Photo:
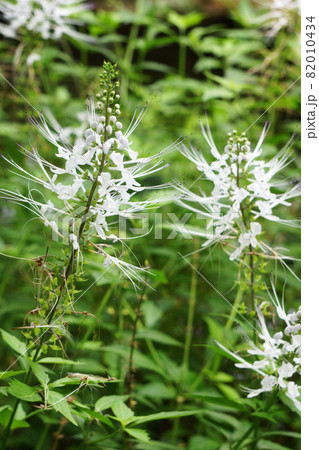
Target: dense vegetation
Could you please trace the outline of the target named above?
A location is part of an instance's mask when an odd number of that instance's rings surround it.
[[[58,16],[58,9],[74,2],[56,2],[50,22],[34,12],[51,1],[31,2],[32,15],[25,5],[16,28],[2,5],[1,51],[1,92],[0,127],[1,177],[0,296],[1,326],[0,423],[4,449],[60,449],[88,448],[127,449],[300,449],[299,372],[298,356],[300,289],[299,199],[300,109],[299,17],[293,3],[278,15],[273,2],[266,9],[247,0],[240,0],[235,7],[205,8],[200,3],[139,0],[132,2],[97,2],[90,8],[73,12],[74,23]],[[77,144],[82,152],[61,176],[80,180],[81,190],[63,196],[67,189],[52,183],[49,188],[41,165],[45,160],[45,170],[63,167]],[[112,180],[115,194],[105,197],[115,208],[109,213],[101,207],[105,186],[98,177],[105,172],[120,174]],[[251,187],[258,168],[263,171],[263,161],[275,180],[266,179],[263,193]],[[56,205],[60,212],[49,218],[39,205]],[[96,159],[79,162],[84,147],[95,154]],[[87,118],[86,107],[94,95],[96,113]],[[211,227],[189,206],[210,214]],[[123,166],[117,155],[108,157],[110,148],[125,155]],[[97,220],[98,207],[109,218],[106,224]],[[270,212],[255,211],[261,198]],[[262,153],[251,157],[262,135]],[[240,188],[251,192],[237,202]],[[262,392],[247,397],[247,390],[258,390],[262,385]],[[267,378],[275,383],[269,388],[261,383]],[[129,175],[123,167],[136,167]],[[221,183],[221,171],[229,169]],[[209,128],[218,151],[214,151]],[[146,170],[149,176],[136,178]],[[128,134],[124,134],[136,114]]]

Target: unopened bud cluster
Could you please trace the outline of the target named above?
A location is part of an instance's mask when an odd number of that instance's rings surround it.
[[[248,161],[248,155],[250,151],[250,142],[246,137],[245,133],[238,134],[237,130],[233,130],[233,132],[228,133],[228,139],[227,144],[224,149],[225,153],[230,156],[230,162],[234,162],[238,161],[239,165],[243,161]]]

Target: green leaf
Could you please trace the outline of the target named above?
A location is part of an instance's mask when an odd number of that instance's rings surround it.
[[[7,388],[5,387],[0,387],[0,395],[6,396],[8,395],[7,392]]]
[[[202,72],[206,70],[209,70],[222,67],[221,66],[221,61],[217,60],[219,59],[211,58],[203,58],[199,60],[198,61],[195,65],[194,70],[197,72]]]
[[[77,364],[76,370],[79,372],[86,372],[86,371],[89,366],[90,370],[90,374],[105,374],[105,366],[103,366],[100,362],[95,359],[84,358],[80,358]]]
[[[255,416],[271,421],[273,423],[277,424],[278,422],[274,417],[272,414],[264,412],[256,412],[251,415]]]
[[[159,382],[154,382],[147,384],[143,384],[142,386],[138,388],[138,394],[144,397],[147,397],[159,399],[171,399],[176,397],[176,390],[171,386],[167,386],[166,384]]]
[[[0,373],[0,379],[10,378],[14,376],[16,376],[22,373],[25,373],[25,371],[23,370],[16,371],[12,370],[13,371],[7,370],[9,371],[1,372]]]
[[[197,410],[198,411],[176,411],[162,412],[149,415],[145,416],[134,417],[130,422],[135,424],[139,424],[148,422],[153,421],[165,419],[170,419],[180,417],[184,417],[194,415],[202,412]]]
[[[12,335],[1,329],[0,328],[0,332],[4,341],[15,351],[21,355],[26,353],[27,349],[26,344],[20,341],[19,339]]]
[[[60,379],[59,379],[49,384],[49,389],[54,388],[61,387],[69,385],[78,385],[81,383],[81,379],[77,378],[65,377]]]
[[[89,416],[109,426],[114,429],[114,425],[112,423],[109,418],[98,412],[81,406],[77,406],[81,411],[85,413]],[[73,413],[76,414],[76,412]]]
[[[37,402],[42,400],[41,396],[38,393],[33,387],[29,386],[28,385],[17,380],[12,380],[9,385],[7,392],[15,397],[25,401],[32,402]]]
[[[146,301],[148,302],[143,303],[141,307],[141,308],[143,312],[145,323],[147,327],[151,327],[162,317],[163,313],[161,309],[151,301]]]
[[[4,426],[5,427],[8,423],[11,417],[12,412],[12,408],[7,405],[0,407],[0,424]],[[11,428],[12,430],[18,428],[26,428],[30,427],[29,423],[27,421],[14,419],[12,423]]]
[[[240,429],[241,425],[240,421],[236,419],[236,418],[229,414],[211,410],[205,410],[205,415],[207,415],[213,422],[221,425],[225,428],[227,428],[231,427],[235,429]]]
[[[185,31],[186,29],[197,25],[203,20],[204,16],[203,14],[196,12],[191,12],[187,14],[181,15],[174,11],[171,11],[168,16],[168,21],[174,25],[180,30]]]
[[[266,437],[271,436],[277,436],[277,435],[290,437],[298,439],[301,439],[301,434],[297,432],[288,431],[280,430],[276,430],[278,431],[274,431],[264,432],[262,435]]]
[[[29,364],[33,372],[36,377],[40,382],[43,386],[47,386],[50,380],[48,374],[46,373],[47,369],[43,366],[38,363],[33,362],[30,358],[27,358]]]
[[[44,358],[43,358],[38,361],[39,363],[56,364],[74,365],[79,364],[78,362],[67,359],[62,358],[58,357],[46,357]]]
[[[151,340],[165,345],[176,346],[182,347],[182,344],[173,338],[157,330],[145,329],[143,330],[139,330],[137,333],[137,338],[140,339],[149,339]]]
[[[218,98],[223,99],[230,99],[234,97],[234,94],[230,91],[225,88],[221,87],[213,87],[205,90],[202,97],[203,102],[206,102],[212,99]]]
[[[262,450],[291,450],[291,447],[287,447],[267,440],[259,440],[258,443],[258,448]]]
[[[126,422],[131,418],[134,416],[134,412],[121,400],[117,400],[111,407],[112,410],[115,416],[121,420],[122,422]]]
[[[245,402],[240,403],[229,399],[225,397],[218,397],[214,395],[205,393],[196,393],[196,392],[191,394],[187,394],[188,396],[210,403],[223,406],[228,407],[242,411],[246,411],[247,409],[244,405]]]
[[[136,349],[134,352],[134,365],[139,368],[144,368],[144,369],[159,373],[160,375],[165,376],[165,373],[161,367],[157,364],[150,358],[146,356]],[[129,348],[122,345],[112,345],[105,348],[105,351],[120,355],[127,359],[129,356]]]
[[[142,430],[144,429],[130,428],[125,428],[125,431],[134,438],[144,442],[149,442],[150,440],[150,438],[147,432],[148,431]]]
[[[222,443],[219,441],[218,443],[218,438],[217,436],[213,439],[207,437],[196,435],[191,437],[189,444],[189,450],[207,449],[212,450],[220,450],[222,447]]]
[[[95,405],[95,410],[102,411],[112,407],[116,402],[120,400],[124,402],[125,401],[130,397],[127,395],[118,395],[120,396],[115,395],[111,395],[109,396],[105,396],[98,399]]]
[[[213,381],[217,383],[230,383],[234,381],[234,377],[231,375],[220,371],[216,373],[209,373],[209,378]]]
[[[66,398],[61,394],[57,392],[53,391],[49,391],[48,396],[49,407],[50,406],[54,408],[54,409],[65,417],[72,423],[77,426],[79,426],[78,425],[74,418],[72,414],[72,410]]]
[[[217,385],[218,387],[225,396],[227,398],[236,402],[240,402],[241,400],[241,398],[237,390],[231,386],[228,385],[223,383],[218,383]]]

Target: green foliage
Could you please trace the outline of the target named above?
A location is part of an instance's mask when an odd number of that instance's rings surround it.
[[[169,201],[161,209],[164,219],[160,225],[150,213],[151,231],[140,238],[128,241],[132,256],[153,273],[144,292],[138,292],[112,268],[102,276],[103,269],[97,255],[90,254],[84,264],[84,274],[71,275],[67,282],[68,297],[56,312],[61,319],[48,338],[40,342],[42,329],[33,326],[50,315],[61,286],[61,274],[68,264],[69,252],[62,253],[63,245],[50,239],[30,213],[6,202],[0,202],[0,309],[2,320],[0,347],[2,357],[0,377],[0,432],[4,437],[7,429],[16,430],[8,438],[6,448],[121,449],[177,449],[299,449],[300,419],[296,411],[292,412],[284,396],[278,395],[271,404],[267,393],[248,400],[241,386],[258,384],[252,375],[240,373],[229,354],[214,344],[215,339],[234,351],[245,351],[245,338],[254,339],[251,323],[255,324],[249,299],[249,268],[230,264],[226,255],[216,246],[205,250],[198,239],[168,238],[172,231],[167,213],[174,213],[180,219],[186,211]],[[1,78],[0,151],[33,172],[34,166],[17,146],[30,149],[29,141],[49,160],[56,164],[51,149],[27,123],[24,115],[43,113],[59,127],[73,129],[68,138],[72,144],[81,127],[85,101],[89,95],[102,89],[99,99],[102,105],[115,105],[116,95],[121,95],[121,120],[128,126],[136,107],[152,101],[146,116],[131,137],[142,156],[156,153],[179,137],[192,135],[193,144],[202,151],[202,138],[198,121],[206,115],[214,133],[216,146],[222,150],[233,127],[245,133],[255,145],[265,122],[272,123],[263,149],[267,158],[274,156],[300,128],[300,84],[296,81],[300,74],[298,24],[281,31],[271,40],[267,39],[261,21],[262,11],[251,1],[241,0],[235,9],[228,8],[220,18],[200,10],[191,2],[163,2],[139,0],[134,4],[114,1],[80,14],[86,25],[78,27],[96,40],[87,42],[64,36],[60,41],[43,41],[25,33],[21,41],[5,39],[0,43],[1,64],[0,74],[6,77],[15,90]],[[284,289],[286,310],[299,307],[300,284],[286,268],[278,264],[255,260],[259,272],[258,295],[271,323],[273,312],[265,287],[272,272],[279,298]],[[154,174],[150,183],[161,184],[177,179],[199,192],[202,186],[198,171],[175,150],[167,154],[168,167],[163,175]],[[264,234],[274,247],[285,247],[297,259],[300,252],[299,231],[271,222]],[[29,187],[2,163],[0,170],[2,188],[16,189],[27,195]],[[299,142],[296,136],[293,148],[295,161],[283,170],[283,179],[298,180],[300,164]],[[299,219],[299,203],[295,200],[285,219]],[[41,59],[28,66],[27,59],[31,52],[40,53]],[[289,269],[300,274],[299,261],[287,262]],[[195,230],[201,225],[193,217],[186,225]],[[186,255],[202,276],[196,274],[181,255]],[[98,75],[104,59],[109,60],[100,79]],[[43,263],[47,244],[49,257]],[[76,309],[69,308],[75,301]]]

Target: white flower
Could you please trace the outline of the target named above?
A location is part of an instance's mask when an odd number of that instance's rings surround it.
[[[299,0],[272,0],[269,2],[263,3],[267,9],[269,11],[260,17],[260,22],[264,24],[264,25],[267,30],[267,36],[271,38],[275,37],[281,29],[286,29],[293,25],[294,21],[294,17],[300,13],[300,7]]]
[[[23,28],[28,32],[32,32],[36,34],[40,34],[44,40],[50,39],[59,40],[63,34],[79,39],[83,39],[90,40],[90,38],[76,31],[73,26],[80,23],[73,17],[89,8],[82,0],[16,0],[12,2],[6,1],[0,1],[0,14],[1,12],[5,23],[0,23],[0,33],[6,37],[11,38],[18,38]],[[38,59],[32,59],[33,62]],[[33,64],[29,61],[29,65]]]
[[[72,232],[69,236],[69,238],[74,250],[78,250],[79,248],[78,240],[76,235],[73,233]]]
[[[257,310],[260,329],[260,343],[256,345],[251,342],[251,348],[247,349],[248,354],[256,356],[260,358],[251,363],[238,355],[230,351],[217,342],[216,344],[238,361],[235,366],[241,369],[246,369],[259,374],[262,378],[260,388],[254,389],[245,388],[248,392],[248,397],[253,397],[259,395],[264,392],[269,392],[278,389],[282,390],[293,402],[296,407],[300,410],[300,403],[301,387],[296,381],[298,378],[300,384],[300,374],[301,362],[300,358],[301,346],[300,324],[287,335],[280,331],[271,335],[266,325],[265,318],[258,307]],[[274,290],[275,297],[272,300],[276,308],[277,315],[284,323],[293,328],[292,324],[300,320],[300,308],[297,312],[287,315],[279,302]],[[288,320],[288,316],[295,318],[294,322]],[[298,375],[295,381],[291,380],[291,377]]]
[[[246,232],[245,233],[241,233],[238,238],[239,246],[230,256],[230,260],[232,260],[236,259],[241,256],[242,253],[244,249],[250,246],[254,248],[256,248],[258,244],[258,242],[256,238],[261,232],[262,228],[260,224],[256,222],[252,222],[250,225],[250,229]]]
[[[158,155],[141,158],[130,147],[129,137],[144,116],[146,109],[145,107],[135,119],[135,115],[126,133],[107,128],[110,133],[105,134],[110,117],[99,116],[95,110],[93,98],[89,103],[87,125],[82,128],[82,142],[77,138],[75,144],[71,145],[63,139],[66,133],[50,128],[42,115],[38,121],[31,117],[31,122],[49,143],[53,145],[60,164],[56,166],[42,157],[35,148],[24,151],[34,165],[38,165],[38,171],[34,166],[30,172],[10,159],[4,158],[18,171],[18,175],[42,187],[41,198],[37,201],[32,195],[32,189],[27,197],[17,192],[0,189],[1,197],[22,205],[33,212],[49,227],[62,238],[69,231],[71,223],[73,227],[68,242],[74,250],[80,250],[79,230],[83,222],[87,225],[85,232],[87,237],[92,236],[103,241],[108,240],[115,242],[121,240],[109,232],[110,226],[115,227],[121,218],[133,217],[137,213],[161,203],[165,199],[160,197],[136,199],[136,194],[152,187],[144,187],[139,180],[166,167],[162,156],[176,144],[173,144]],[[117,267],[134,282],[143,280],[133,270],[143,270],[107,254],[98,247],[98,253],[104,255],[104,265],[111,263]],[[93,185],[94,194],[88,207],[86,202]],[[44,195],[45,190],[51,199],[47,201]],[[101,168],[102,154],[106,164]],[[107,144],[109,151],[105,153],[105,144]],[[153,187],[157,189],[167,185]]]
[[[279,204],[289,206],[290,204],[288,200],[299,195],[299,185],[285,190],[273,179],[278,172],[290,162],[289,145],[267,163],[260,158],[262,151],[261,146],[267,131],[265,127],[255,148],[251,148],[250,143],[244,135],[239,136],[236,130],[229,134],[229,138],[223,154],[219,152],[214,143],[209,127],[204,128],[201,123],[202,133],[210,148],[210,152],[213,158],[212,162],[208,162],[203,155],[193,147],[188,148],[183,144],[180,149],[181,153],[195,164],[197,168],[209,182],[207,192],[202,192],[198,195],[181,185],[177,186],[182,196],[176,203],[207,219],[205,230],[197,231],[196,234],[206,238],[205,246],[224,241],[225,250],[235,245],[235,249],[232,253],[228,252],[231,260],[239,259],[245,250],[260,249],[263,254],[273,256],[270,249],[260,238],[262,231],[261,225],[257,219],[261,219],[296,226],[296,222],[283,220],[273,214],[273,209]],[[280,187],[283,192],[279,193]],[[273,192],[275,187],[277,192]]]
[[[32,66],[34,63],[35,62],[40,60],[41,58],[40,54],[36,53],[31,53],[27,58],[26,62],[27,66]],[[0,30],[1,32],[1,27]]]

